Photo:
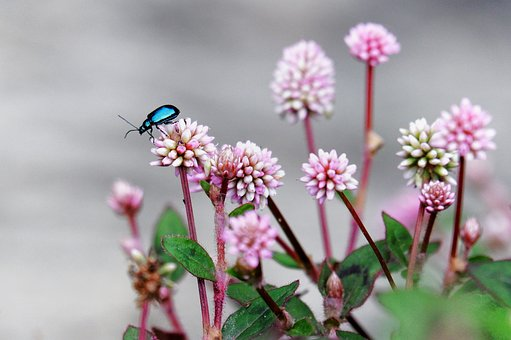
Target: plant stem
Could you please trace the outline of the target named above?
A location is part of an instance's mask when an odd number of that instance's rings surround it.
[[[430,242],[430,239],[435,221],[436,220],[437,212],[435,211],[430,214],[430,216],[428,222],[426,231],[421,247],[420,253],[425,255]]]
[[[328,259],[332,257],[332,252],[330,243],[330,238],[328,229],[326,213],[325,206],[317,201],[317,204],[321,230],[323,245],[325,256]],[[308,113],[304,121],[304,122],[307,145],[309,153],[316,153],[317,151],[314,144],[314,138],[310,116]]]
[[[270,309],[277,317],[280,321],[285,322],[287,321],[287,318],[284,312],[284,310],[280,307],[278,305],[271,297],[265,289],[261,282],[260,284],[256,285],[256,290],[267,305]]]
[[[225,294],[227,287],[227,277],[225,273],[227,266],[225,258],[225,242],[223,238],[223,235],[226,223],[225,206],[225,199],[227,190],[228,180],[223,177],[219,195],[212,200],[215,207],[215,224],[217,247],[216,281],[213,285],[214,295],[214,327],[218,330],[220,330],[222,325],[222,316],[225,299]]]
[[[358,322],[351,314],[346,315],[346,319],[351,326],[352,326],[355,331],[363,337],[369,340],[373,339],[369,336],[369,335],[364,329]]]
[[[360,216],[363,216],[367,191],[372,164],[373,154],[373,150],[371,150],[370,135],[372,128],[373,97],[374,87],[374,67],[367,63],[366,70],[366,85],[365,108],[364,140],[363,161],[362,171],[359,189],[356,196],[355,205],[356,210]],[[351,231],[348,245],[346,255],[349,255],[354,249],[356,245],[358,233],[357,232],[357,225],[355,221],[352,221],[351,226]]]
[[[140,328],[138,340],[146,340],[146,325],[148,317],[149,311],[149,303],[148,301],[144,301],[142,307],[141,315],[140,320]]]
[[[138,240],[136,241],[140,241],[140,237],[138,229],[138,225],[134,213],[131,213],[127,215],[130,228],[131,232],[132,238]]]
[[[312,262],[305,252],[303,248],[298,240],[294,234],[291,228],[277,206],[271,197],[268,197],[268,206],[270,210],[281,227],[297,254],[307,273],[311,278],[315,282],[317,282],[319,275],[318,271],[316,267]]]
[[[418,251],[419,243],[421,232],[422,224],[424,216],[425,208],[424,204],[420,203],[416,223],[414,234],[411,251],[410,255],[407,275],[406,284],[406,288],[411,288],[413,285],[413,280]]]
[[[381,253],[374,242],[354,208],[344,193],[338,190],[338,193],[353,217],[361,231],[365,237],[376,256],[389,283],[392,289],[396,289],[396,286],[389,269]]]
[[[187,175],[186,174],[186,169],[180,165],[179,171],[183,194],[186,211],[188,225],[190,237],[192,240],[197,241],[197,236],[196,231],[192,204]],[[206,291],[206,288],[204,279],[197,278],[202,317],[203,333],[204,338],[206,338],[209,330],[210,324],[209,309]]]
[[[179,320],[176,313],[174,306],[172,293],[170,291],[169,293],[169,297],[162,302],[165,312],[171,324],[176,332],[181,334],[185,337],[185,333],[180,321]]]
[[[282,248],[285,252],[287,254],[293,258],[296,262],[304,267],[302,262],[298,255],[297,254],[281,237],[277,235],[276,240],[276,241]]]

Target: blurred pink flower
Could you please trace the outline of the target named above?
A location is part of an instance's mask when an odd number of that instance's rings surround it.
[[[237,162],[235,177],[230,180],[228,184],[228,194],[233,202],[241,203],[252,203],[258,208],[262,208],[266,206],[267,198],[276,194],[276,189],[282,185],[281,178],[286,174],[277,163],[277,158],[272,157],[272,152],[266,148],[262,149],[253,142],[248,141],[244,143],[238,142],[233,151],[233,162]],[[214,177],[213,182],[218,185],[217,181]]]
[[[162,136],[152,141],[156,148],[151,148],[151,152],[157,156],[158,160],[151,162],[150,165],[164,166],[185,167],[189,173],[192,169],[198,169],[201,165],[206,173],[209,173],[210,163],[210,159],[214,154],[216,147],[212,142],[214,138],[207,134],[209,127],[201,125],[198,125],[196,121],[192,122],[190,118],[181,119],[176,123],[166,126],[167,133],[161,132]]]
[[[321,204],[327,199],[332,200],[336,191],[342,191],[347,189],[352,190],[357,188],[358,181],[352,177],[356,170],[356,165],[350,165],[345,153],[341,154],[338,158],[336,150],[332,150],[328,153],[319,148],[318,155],[311,153],[309,157],[309,163],[302,163],[302,169],[306,175],[299,179],[305,183],[306,188],[311,196],[315,197]]]
[[[496,148],[495,144],[492,140],[496,133],[494,129],[486,128],[491,121],[492,117],[486,112],[482,110],[480,106],[476,105],[472,105],[469,99],[463,97],[460,106],[453,105],[450,112],[443,111],[437,122],[438,129],[441,133],[443,146],[450,151],[458,152],[462,156],[467,157],[467,159],[486,159],[486,150],[492,150]]]
[[[282,59],[278,62],[273,81],[270,86],[273,93],[273,98],[276,104],[276,112],[292,123],[303,120],[309,115],[313,116],[318,115],[331,115],[333,108],[333,103],[335,91],[334,69],[332,61],[326,56],[320,46],[313,41],[303,41],[284,49]]]
[[[429,213],[438,212],[447,209],[454,201],[455,193],[451,191],[451,185],[437,180],[438,181],[432,181],[428,183],[424,183],[423,187],[421,189],[421,193],[419,196],[420,201],[424,204],[425,208]]]
[[[417,196],[417,192],[409,187],[406,187],[390,197],[390,199],[385,202],[381,210],[385,211],[389,215],[398,221],[408,229],[408,230],[413,231],[416,221],[420,202]]]
[[[400,46],[395,36],[386,30],[386,28],[379,24],[369,23],[361,23],[350,29],[349,33],[344,40],[350,49],[350,53],[355,57],[360,60],[367,63],[372,66],[376,66],[389,60],[389,55],[396,54],[400,51]]]
[[[230,223],[231,229],[225,229],[223,237],[230,247],[229,252],[234,255],[241,255],[245,264],[252,268],[257,267],[261,258],[272,258],[272,252],[269,248],[274,244],[277,236],[276,230],[270,226],[270,216],[260,216],[254,211],[250,211],[241,216],[230,218]]]
[[[132,216],[138,212],[142,204],[143,196],[143,192],[141,188],[132,185],[125,181],[121,180],[116,180],[113,185],[111,194],[108,198],[108,205],[117,213],[121,215]]]
[[[477,241],[481,235],[481,228],[476,218],[471,217],[467,220],[464,225],[460,232],[460,237],[464,244],[467,249],[470,249]]]
[[[130,237],[132,238],[127,238],[121,241],[121,247],[124,252],[127,256],[127,257],[131,258],[132,256],[133,251],[139,251],[137,252],[143,253],[142,245],[141,244],[140,239],[135,237]]]

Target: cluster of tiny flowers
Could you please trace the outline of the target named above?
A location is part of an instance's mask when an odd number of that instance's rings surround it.
[[[260,258],[272,258],[272,252],[270,248],[275,242],[277,236],[277,232],[270,224],[270,220],[269,216],[260,216],[254,211],[250,211],[241,216],[230,218],[230,228],[225,229],[223,237],[225,241],[229,244],[229,252],[234,255],[241,255],[244,264],[252,268],[256,268],[259,264]]]
[[[432,181],[428,183],[424,183],[419,197],[420,201],[424,204],[425,208],[429,213],[438,212],[447,209],[454,201],[455,194],[451,190],[451,185],[440,181]]]
[[[496,133],[494,129],[486,128],[491,121],[491,116],[477,105],[472,105],[469,99],[463,97],[460,106],[452,105],[451,112],[443,111],[437,122],[438,127],[442,134],[442,141],[446,149],[450,151],[458,152],[460,156],[466,157],[469,159],[486,159],[486,151],[495,149],[495,144],[492,140]]]
[[[371,23],[361,23],[350,29],[349,33],[344,39],[349,48],[352,55],[362,61],[367,63],[372,66],[376,66],[389,60],[389,55],[396,54],[400,51],[400,46],[395,36],[387,31],[382,25]]]
[[[153,140],[154,147],[150,151],[157,156],[158,160],[151,162],[150,165],[164,166],[185,167],[189,173],[192,169],[196,169],[203,167],[207,174],[209,170],[210,159],[214,154],[217,147],[211,142],[215,139],[207,134],[209,127],[198,124],[195,120],[193,123],[190,118],[181,119],[177,122],[167,127],[167,132],[162,132],[162,136]]]
[[[142,204],[143,196],[143,192],[141,188],[132,185],[125,181],[121,180],[114,181],[112,188],[112,192],[108,199],[108,203],[111,208],[117,213],[121,215],[127,215],[125,216],[133,215],[138,212]]]
[[[235,154],[234,148],[230,145],[223,145],[220,151],[217,156],[213,159],[212,164],[211,171],[216,180],[215,184],[220,185],[223,179],[230,180],[235,178],[238,171],[241,165],[240,156]]]
[[[248,203],[252,203],[258,208],[262,208],[266,206],[267,198],[276,194],[276,189],[282,185],[281,178],[286,174],[277,163],[278,159],[272,156],[272,152],[266,148],[262,149],[253,142],[248,141],[244,143],[238,142],[232,152],[232,158],[225,165],[219,167],[228,172],[222,172],[223,177],[226,173],[228,176],[235,175],[228,181],[228,194],[232,201],[239,204]],[[222,179],[216,175],[211,180],[216,185],[220,185]],[[215,172],[219,172],[218,161],[215,166]]]
[[[274,79],[270,86],[273,92],[273,97],[276,104],[276,112],[292,123],[303,120],[309,115],[331,115],[333,108],[333,103],[335,92],[334,70],[332,61],[326,56],[320,46],[313,41],[301,41],[296,44],[285,49],[274,73]]]
[[[305,183],[306,188],[310,195],[314,197],[322,204],[327,199],[332,200],[336,191],[342,191],[347,189],[352,190],[357,188],[358,181],[352,177],[356,170],[356,165],[348,165],[349,161],[344,153],[338,156],[336,150],[332,150],[328,153],[319,148],[318,155],[311,153],[309,157],[309,163],[302,163],[302,170],[306,173],[300,180]]]
[[[450,176],[449,171],[458,165],[454,153],[449,152],[442,147],[439,142],[440,134],[437,130],[435,125],[430,126],[424,118],[422,118],[410,123],[409,129],[400,129],[401,137],[397,140],[402,146],[402,150],[396,154],[405,159],[397,166],[401,170],[405,170],[405,178],[409,180],[408,185],[413,184],[417,186],[421,186],[425,182],[432,180],[448,181],[455,184],[455,180]]]

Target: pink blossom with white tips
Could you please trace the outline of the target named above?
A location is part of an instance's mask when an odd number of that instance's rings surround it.
[[[311,153],[309,157],[309,162],[302,164],[302,169],[306,175],[299,179],[305,183],[306,188],[310,195],[316,198],[322,204],[326,199],[330,200],[333,199],[336,191],[352,190],[357,189],[358,181],[352,177],[356,170],[356,165],[350,165],[345,153],[338,156],[336,150],[332,150],[328,153],[319,148],[318,155]]]
[[[134,186],[127,182],[123,180],[116,180],[113,185],[111,195],[109,196],[107,201],[109,206],[118,214],[128,216],[133,215],[137,213],[141,207],[143,198],[143,191],[141,188]]]
[[[386,28],[379,24],[371,23],[361,23],[350,29],[349,33],[344,40],[348,46],[352,55],[361,61],[366,62],[373,67],[385,62],[388,61],[390,55],[400,53],[400,45],[394,35],[388,32]]]
[[[455,193],[451,191],[451,185],[437,180],[428,183],[424,183],[419,197],[420,201],[424,204],[426,210],[430,213],[443,211],[444,210],[451,206],[454,201]]]

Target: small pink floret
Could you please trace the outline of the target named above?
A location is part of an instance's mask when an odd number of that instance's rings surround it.
[[[349,33],[344,40],[348,46],[352,55],[358,59],[372,66],[376,66],[387,61],[388,61],[390,55],[399,53],[400,49],[400,45],[395,36],[386,30],[386,28],[379,24],[369,23],[361,23],[350,29]]]
[[[121,180],[118,180],[113,183],[111,195],[108,198],[108,203],[111,208],[117,213],[121,215],[132,215],[138,212],[142,204],[143,196],[143,192],[141,188],[132,185],[125,181]]]
[[[432,181],[423,185],[419,199],[424,205],[426,210],[430,213],[442,211],[448,208],[454,201],[455,193],[451,191],[451,185],[437,180],[438,181]]]

